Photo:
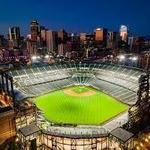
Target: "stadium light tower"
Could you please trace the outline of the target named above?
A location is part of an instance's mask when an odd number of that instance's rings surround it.
[[[125,56],[124,55],[120,55],[118,56],[119,60],[120,61],[124,61],[125,60]]]
[[[39,61],[41,58],[42,57],[38,56],[35,55],[31,57],[33,63]]]
[[[35,61],[37,58],[37,56],[32,56],[32,61]]]
[[[134,56],[133,58],[132,56],[132,61],[137,61],[138,59],[138,57]]]
[[[51,56],[48,55],[46,55],[45,58],[47,59]]]

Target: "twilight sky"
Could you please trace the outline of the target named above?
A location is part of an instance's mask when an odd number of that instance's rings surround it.
[[[53,30],[58,30],[63,28],[70,32],[91,32],[97,27],[105,27],[111,30],[118,31],[121,24],[126,24],[129,28],[131,33],[135,35],[150,35],[150,0],[1,0],[0,5],[0,34],[7,34],[9,26],[20,26],[22,34],[27,34],[29,31],[29,25],[32,19],[37,19],[40,23],[40,24],[45,26]]]

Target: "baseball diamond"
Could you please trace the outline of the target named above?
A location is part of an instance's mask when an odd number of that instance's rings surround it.
[[[69,124],[73,124],[84,125],[82,124],[91,125],[100,125],[128,109],[128,105],[122,103],[122,102],[118,101],[114,98],[92,87],[88,86],[81,86],[77,85],[79,86],[72,86],[61,90],[57,90],[41,96],[37,97],[35,103],[39,109],[43,112],[46,119],[51,122],[58,123]]]

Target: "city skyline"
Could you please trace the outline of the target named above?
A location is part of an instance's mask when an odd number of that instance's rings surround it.
[[[117,0],[112,2],[100,1],[95,0],[91,2],[86,0],[86,2],[77,0],[75,4],[67,0],[61,1],[60,2],[54,1],[50,1],[46,0],[38,2],[34,0],[30,1],[28,0],[25,2],[21,2],[18,0],[10,1],[6,0],[6,1],[1,2],[0,9],[1,16],[0,17],[0,34],[7,34],[9,26],[19,26],[21,30],[21,34],[25,35],[29,33],[29,25],[32,20],[36,19],[41,24],[52,30],[58,30],[63,28],[70,32],[93,32],[94,29],[98,27],[105,27],[113,31],[118,31],[121,24],[127,25],[133,35],[150,35],[150,31],[149,27],[150,23],[150,15],[148,12],[148,7],[150,3],[148,0],[141,1],[143,2],[133,0],[131,3],[129,0],[124,1],[124,0],[121,1]]]

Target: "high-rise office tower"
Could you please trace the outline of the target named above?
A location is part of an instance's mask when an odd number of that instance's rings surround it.
[[[118,48],[118,43],[120,39],[119,34],[118,32],[113,32],[109,31],[107,34],[107,48],[115,49]]]
[[[20,39],[20,28],[18,27],[13,27],[9,28],[9,39],[12,40],[16,40]]]
[[[107,38],[107,29],[103,28],[97,28],[95,32],[95,40],[98,41],[105,41]]]
[[[58,32],[58,54],[61,55],[65,55],[66,51],[66,44],[68,37],[68,35],[66,31],[64,30],[62,30]]]
[[[42,29],[44,30],[41,30],[41,39],[42,41],[46,41],[46,34],[47,30],[46,29]]]
[[[34,20],[35,21],[32,21],[30,25],[31,39],[33,41],[37,41],[38,37],[40,33],[40,27],[38,22]]]
[[[29,53],[31,58],[33,57],[31,56],[38,55],[38,50],[41,46],[41,34],[40,32],[41,28],[39,24],[36,20],[33,20],[30,25],[30,36],[28,36],[27,41],[27,49]]]
[[[107,29],[103,28],[97,28],[95,32],[95,41],[100,45],[103,47],[106,47],[107,39]]]
[[[20,28],[18,27],[12,27],[10,28],[9,29],[9,47],[11,48],[15,47],[19,47],[20,41]]]
[[[120,36],[122,41],[127,42],[128,36],[128,30],[127,26],[123,25],[121,25],[120,28]]]
[[[60,44],[61,43],[66,43],[67,41],[68,35],[66,31],[62,29],[62,30],[58,32],[58,36]]]
[[[134,37],[128,37],[128,43],[130,50],[131,52],[132,50],[134,39]]]
[[[47,30],[46,33],[46,46],[48,50],[49,51],[54,52],[55,51],[56,53],[57,47],[57,35],[58,37],[57,32],[49,30]]]
[[[46,35],[47,29],[42,29],[40,32],[40,34],[41,46],[46,48],[47,47],[46,44]]]

